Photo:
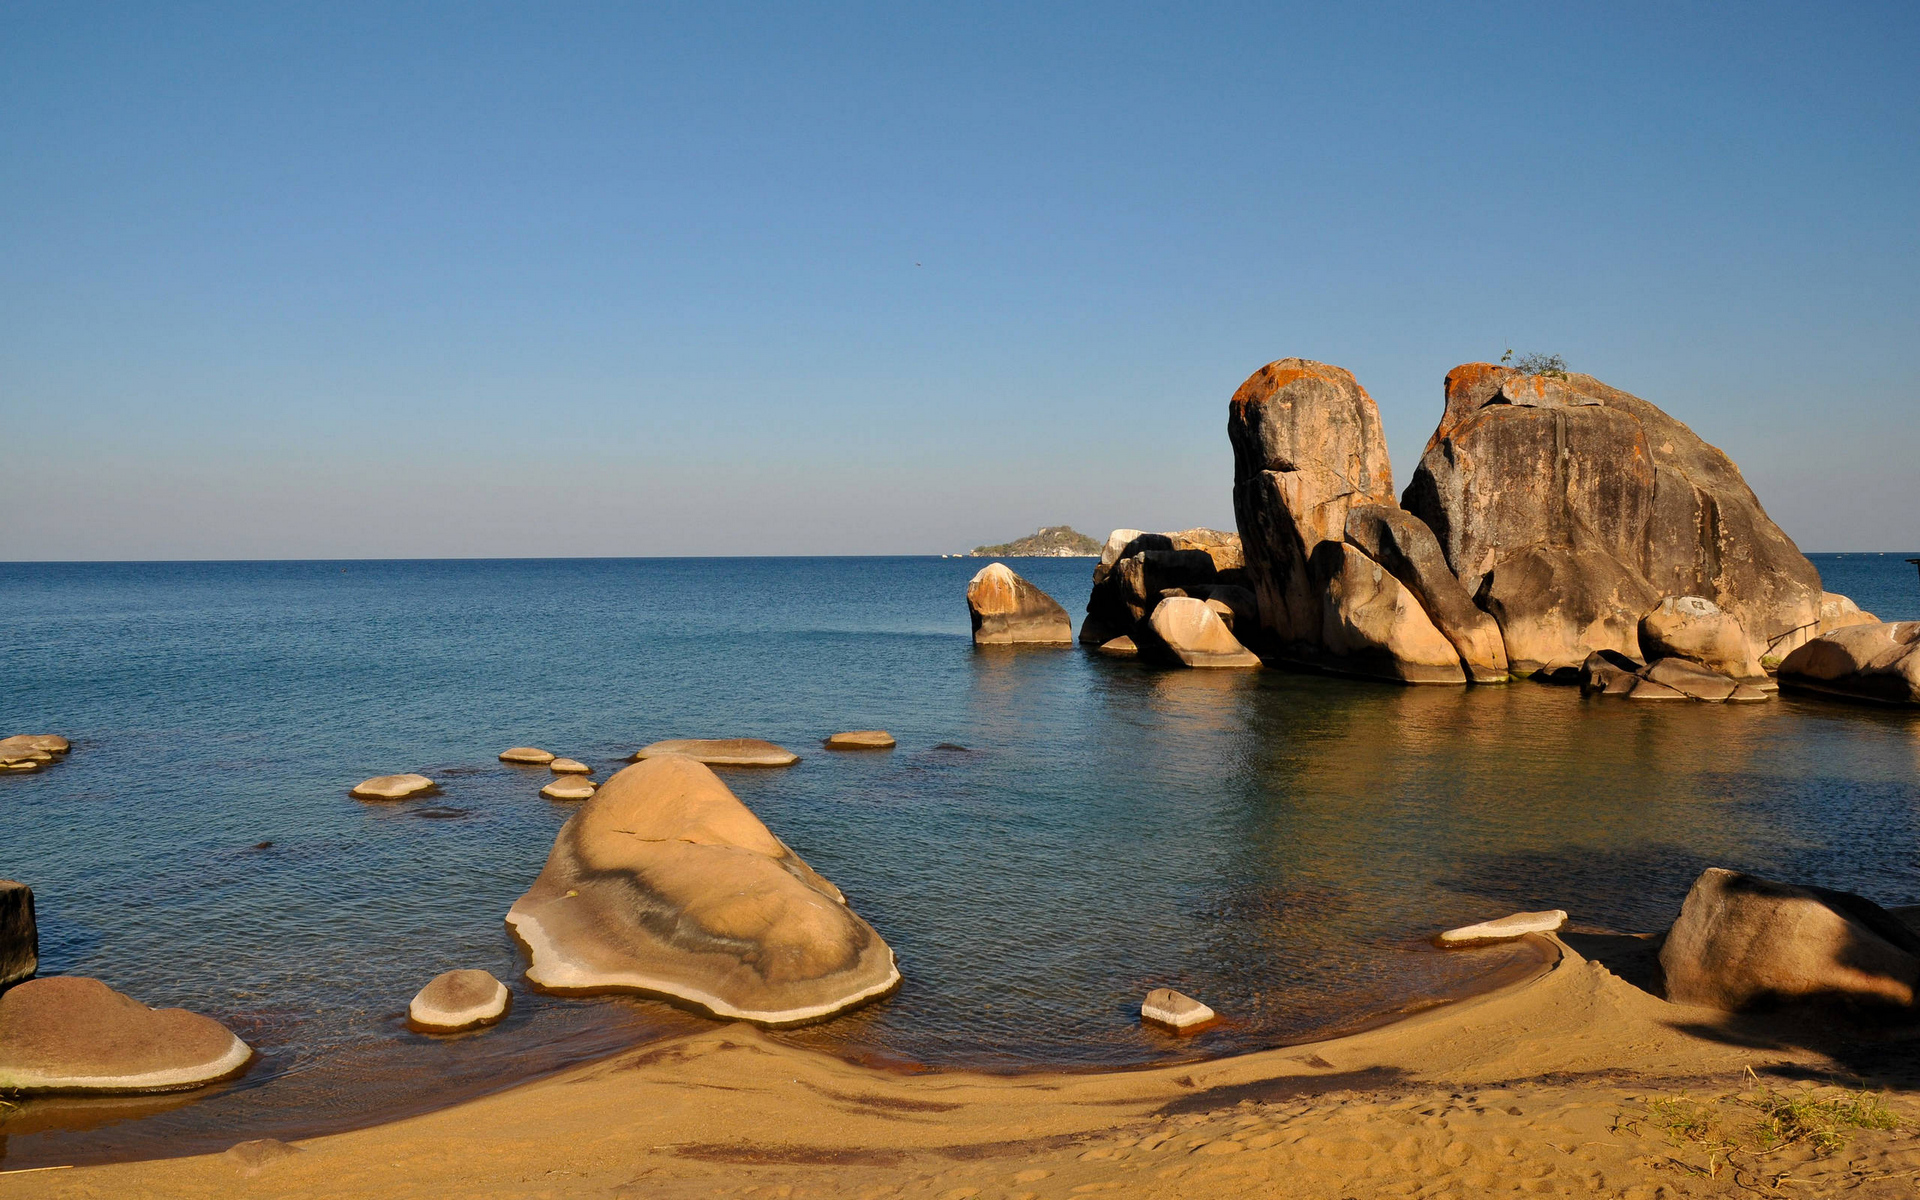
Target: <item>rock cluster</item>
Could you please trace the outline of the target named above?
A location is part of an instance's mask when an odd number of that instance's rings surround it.
[[[38,967],[38,933],[32,889],[25,884],[0,878],[0,989],[35,975]]]
[[[42,734],[38,735],[13,735],[0,740],[0,774],[37,772],[46,766],[59,761],[70,751],[70,744],[67,738],[58,735]]]
[[[1779,667],[1779,678],[1783,686],[1853,699],[1904,705],[1920,704],[1920,622],[1872,622],[1841,627],[1804,643],[1787,656]]]
[[[1638,663],[1615,650],[1598,650],[1589,655],[1579,671],[1580,686],[1586,694],[1614,695],[1642,701],[1693,700],[1708,702],[1764,702],[1772,685],[1764,676],[1742,681],[1685,658],[1665,657],[1648,664]]]
[[[83,1091],[130,1092],[166,1091],[198,1086],[240,1072],[252,1058],[252,1050],[216,1020],[180,1009],[153,1010],[89,977],[55,976],[19,983],[0,994],[0,1092]]]
[[[1066,645],[1072,642],[1072,627],[1066,611],[1053,598],[1003,564],[996,561],[981,569],[969,582],[966,594],[975,645]]]
[[[1094,583],[1079,636],[1081,644],[1111,656],[1144,654],[1164,662],[1193,667],[1259,667],[1260,661],[1235,635],[1257,623],[1255,598],[1246,585],[1240,536],[1204,528],[1160,534],[1126,529],[1112,531],[1094,571]]]
[[[415,995],[408,1007],[408,1025],[417,1031],[437,1033],[459,1032],[497,1023],[507,1014],[512,1000],[508,989],[488,972],[476,969],[457,969],[439,974]]]
[[[532,958],[526,978],[543,989],[560,992],[635,991],[668,997],[720,1017],[780,1026],[822,1019],[890,992],[900,980],[890,946],[849,907],[839,889],[816,873],[766,828],[709,768],[681,754],[654,756],[617,773],[561,828],[541,876],[509,911],[507,922]]]

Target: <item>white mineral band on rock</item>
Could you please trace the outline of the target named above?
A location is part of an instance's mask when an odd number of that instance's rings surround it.
[[[235,1036],[225,1054],[206,1063],[129,1075],[83,1075],[43,1072],[26,1069],[11,1069],[0,1075],[0,1087],[23,1092],[44,1091],[137,1092],[181,1090],[214,1082],[236,1074],[254,1057],[254,1050]]]

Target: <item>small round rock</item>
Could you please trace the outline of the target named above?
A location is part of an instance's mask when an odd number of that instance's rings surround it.
[[[571,801],[589,799],[595,794],[597,786],[591,779],[577,775],[567,775],[556,778],[541,789],[541,795],[550,799]]]
[[[509,748],[498,755],[500,761],[516,764],[541,765],[551,763],[555,757],[552,753],[539,748],[522,746]]]
[[[891,749],[896,746],[896,739],[885,730],[841,731],[830,736],[824,742],[825,748],[835,750],[870,750]]]
[[[420,774],[401,774],[371,778],[355,786],[349,793],[356,798],[387,801],[403,800],[430,791],[436,786],[432,780]]]
[[[505,1017],[512,999],[507,988],[488,972],[476,968],[447,971],[436,977],[413,998],[408,1009],[408,1025],[417,1031],[440,1033],[458,1032],[493,1024]]]
[[[569,758],[554,758],[547,764],[552,772],[556,774],[588,774],[592,773],[592,768],[576,760]]]

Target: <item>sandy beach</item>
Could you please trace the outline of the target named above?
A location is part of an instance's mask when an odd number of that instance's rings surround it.
[[[1911,1196],[1920,1178],[1913,1046],[1794,1037],[1790,1028],[1669,1004],[1628,981],[1646,966],[1647,944],[1619,936],[1536,937],[1544,965],[1520,982],[1353,1036],[1199,1064],[1126,1072],[1002,1076],[884,1071],[781,1045],[748,1025],[723,1025],[443,1111],[285,1148],[251,1145],[212,1156],[0,1175],[0,1194],[25,1197],[863,1197],[902,1196],[1040,1198],[1086,1196],[1468,1197],[1502,1192],[1633,1197],[1747,1195]],[[1860,1104],[1861,1089],[1872,1091],[1867,1128],[1841,1122],[1830,1142],[1803,1116]]]

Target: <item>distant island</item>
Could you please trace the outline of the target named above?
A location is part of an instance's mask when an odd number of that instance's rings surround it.
[[[1065,525],[1041,528],[1033,534],[1005,544],[975,547],[970,556],[979,557],[1099,557],[1104,544]]]

